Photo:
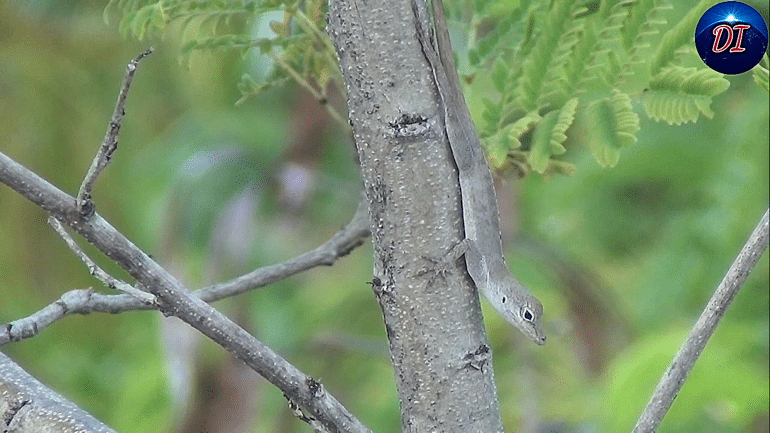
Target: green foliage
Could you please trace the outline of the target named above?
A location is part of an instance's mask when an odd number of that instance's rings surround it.
[[[603,166],[613,166],[618,162],[620,149],[629,145],[636,141],[635,133],[639,130],[639,118],[632,110],[630,99],[627,94],[614,90],[612,96],[592,103],[587,111],[588,123],[592,125],[588,132],[590,148],[595,159]]]
[[[538,99],[542,92],[546,77],[552,69],[558,65],[562,57],[556,54],[562,38],[558,36],[567,25],[573,2],[562,0],[555,3],[545,16],[544,28],[539,36],[535,40],[533,49],[523,62],[523,71],[518,90],[518,103],[528,111],[536,108],[538,104]],[[567,35],[572,33],[567,31]]]
[[[496,98],[484,97],[483,123],[479,129],[488,152],[490,164],[500,172],[512,167],[521,175],[531,170],[541,174],[550,173],[557,156],[565,153],[571,145],[586,143],[601,166],[613,166],[618,162],[621,149],[636,141],[635,135],[639,128],[639,116],[634,109],[641,98],[648,117],[672,124],[695,121],[702,115],[711,118],[714,114],[710,107],[714,96],[725,91],[729,82],[703,65],[697,69],[682,67],[680,63],[697,59],[692,43],[692,31],[698,18],[711,2],[699,2],[669,31],[660,36],[659,28],[666,23],[665,15],[673,6],[662,0],[639,0],[592,2],[554,0],[550,2],[521,2],[500,13],[501,6],[495,2],[476,9],[480,11],[466,28],[470,39],[479,39],[468,53],[470,69],[462,72],[478,79],[472,80],[480,89],[489,81]],[[491,20],[497,20],[497,26],[485,34]],[[560,121],[558,131],[553,130],[557,117]],[[566,116],[570,110],[582,115]],[[559,138],[555,142],[550,139],[555,132]],[[482,73],[491,68],[492,74]]]
[[[695,122],[701,114],[709,118],[713,117],[714,113],[710,107],[712,97],[727,90],[730,83],[719,74],[709,69],[686,68],[676,66],[665,69],[655,76],[651,78],[649,90],[644,93],[642,101],[649,117],[656,120],[664,120],[671,124],[680,124],[684,122]]]
[[[284,83],[291,79],[306,88],[321,101],[326,101],[329,83],[341,87],[341,77],[337,69],[334,50],[323,29],[326,3],[319,0],[301,2],[276,0],[254,1],[241,0],[197,1],[169,0],[156,1],[128,0],[111,0],[105,10],[104,16],[106,21],[111,11],[117,10],[121,15],[119,29],[124,35],[130,34],[139,39],[156,38],[167,32],[179,33],[184,43],[180,51],[180,62],[188,64],[192,55],[199,52],[211,52],[217,50],[236,50],[244,56],[255,48],[272,63],[272,70],[263,78],[258,80],[245,75],[238,87],[242,94],[241,103],[267,89]],[[269,21],[269,28],[273,35],[269,37],[255,38],[253,28],[264,15],[273,13],[283,14],[282,21]],[[345,126],[346,122],[331,107],[327,106],[333,116]]]
[[[692,47],[693,35],[693,30],[696,26],[699,18],[714,2],[710,0],[701,0],[698,4],[687,12],[685,16],[681,19],[668,31],[664,35],[658,43],[658,48],[653,57],[650,68],[650,74],[655,75],[667,65],[673,64],[676,60],[677,56],[681,53],[678,49],[685,46]]]
[[[544,173],[548,166],[551,155],[561,155],[567,151],[562,144],[567,137],[565,133],[574,119],[575,111],[577,104],[577,98],[573,98],[564,105],[561,110],[549,112],[541,122],[533,137],[529,161],[532,169],[539,173]]]
[[[500,172],[513,167],[521,177],[531,170],[545,176],[553,171],[571,175],[576,167],[555,157],[565,154],[570,146],[586,143],[601,166],[613,166],[618,162],[621,149],[636,141],[639,119],[633,108],[640,99],[648,118],[674,124],[697,121],[701,115],[712,118],[711,99],[728,88],[729,82],[701,64],[698,68],[681,66],[696,57],[692,44],[692,31],[701,13],[714,2],[703,0],[689,10],[670,30],[661,35],[658,29],[668,21],[663,17],[673,7],[665,0],[633,0],[578,2],[568,0],[472,2],[473,15],[463,14],[455,5],[447,4],[448,18],[461,17],[470,40],[466,75],[479,77],[474,86],[485,86],[490,79],[493,94],[484,98],[483,124],[478,125],[492,166]],[[186,62],[195,51],[238,50],[243,56],[255,48],[272,62],[273,70],[260,80],[244,74],[238,87],[242,94],[241,102],[271,87],[293,80],[311,91],[321,101],[326,100],[327,84],[342,85],[333,49],[323,29],[324,1],[270,0],[166,1],[111,0],[104,15],[115,9],[123,13],[119,29],[140,39],[168,31],[172,23],[185,41],[179,57]],[[256,38],[249,29],[263,14],[283,13],[283,20],[270,23],[271,37]],[[756,83],[767,90],[767,67],[755,71]],[[335,118],[345,125],[343,118],[333,111]]]

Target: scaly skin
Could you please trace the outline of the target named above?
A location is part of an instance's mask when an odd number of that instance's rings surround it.
[[[430,63],[443,107],[445,128],[450,147],[459,171],[465,238],[448,255],[452,260],[464,255],[468,272],[479,290],[499,314],[516,327],[526,336],[539,345],[545,344],[546,337],[540,323],[543,308],[541,303],[520,283],[512,275],[505,262],[502,249],[499,214],[493,181],[468,109],[460,89],[459,79],[455,67],[441,0],[433,0],[433,17],[438,48],[436,53],[430,38],[426,16],[415,6],[418,36],[423,52]]]

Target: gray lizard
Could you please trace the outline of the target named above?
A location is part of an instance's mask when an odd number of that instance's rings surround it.
[[[468,272],[479,290],[499,314],[516,327],[526,336],[539,345],[545,344],[546,337],[540,323],[543,308],[541,303],[520,283],[512,275],[503,257],[498,206],[493,181],[469,112],[460,88],[459,78],[455,67],[441,0],[433,0],[433,19],[436,31],[437,49],[432,44],[427,16],[413,0],[417,23],[417,31],[422,50],[431,66],[438,91],[444,110],[444,124],[451,150],[459,172],[465,237],[442,261],[455,260],[464,255]]]

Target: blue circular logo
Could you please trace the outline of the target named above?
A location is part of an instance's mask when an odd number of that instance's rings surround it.
[[[696,27],[695,36],[695,43],[698,53],[705,64],[716,71],[725,74],[739,74],[747,71],[754,67],[761,59],[767,49],[768,35],[767,27],[759,13],[751,7],[743,3],[735,1],[728,1],[714,5],[703,14]]]

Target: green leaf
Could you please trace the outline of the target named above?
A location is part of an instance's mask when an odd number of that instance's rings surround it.
[[[679,66],[666,68],[650,80],[650,89],[642,95],[642,102],[648,117],[658,121],[663,120],[670,124],[680,124],[684,122],[695,122],[701,114],[709,118],[713,117],[713,112],[710,107],[712,97],[727,90],[729,83],[722,75],[709,69],[684,68]]]
[[[546,171],[546,174],[552,173],[556,173],[561,174],[567,176],[572,176],[577,172],[577,168],[574,164],[564,161],[549,159],[549,165]]]
[[[275,87],[285,86],[290,80],[290,78],[285,76],[282,70],[277,69],[277,72],[273,74],[260,83],[255,82],[253,78],[248,74],[243,74],[240,81],[237,86],[242,96],[235,104],[236,106],[241,104],[251,98],[256,96],[263,91]]]
[[[531,150],[529,156],[529,163],[533,170],[541,174],[545,173],[549,165],[549,161],[552,155],[556,155],[563,154],[566,150],[562,144],[566,139],[566,131],[573,122],[578,100],[576,97],[567,101],[560,110],[548,113],[539,124],[535,130],[532,142]]]
[[[482,98],[482,102],[484,109],[482,112],[482,118],[485,122],[487,126],[485,127],[483,135],[493,135],[498,129],[501,116],[501,105],[492,101],[488,98]]]
[[[506,161],[509,148],[509,143],[504,130],[500,130],[494,135],[483,139],[483,145],[485,149],[485,153],[488,163],[494,171],[495,171],[503,167]]]
[[[573,20],[585,8],[580,8],[572,14],[572,20],[561,36],[548,69],[548,74],[544,80],[550,85],[545,86],[538,99],[537,106],[542,107],[546,106],[553,107],[561,107],[569,97],[573,96],[575,86],[568,83],[574,80],[575,75],[568,75],[567,68],[571,65],[576,54],[576,50],[580,48],[578,45],[586,26],[585,20]]]
[[[611,97],[600,100],[591,105],[587,111],[589,145],[593,156],[600,165],[607,167],[614,166],[618,161],[621,148],[629,145],[636,141],[635,133],[639,130],[639,118],[632,110],[629,95],[616,90]]]
[[[542,32],[535,41],[532,51],[524,62],[520,93],[522,107],[529,111],[536,108],[536,103],[543,87],[549,66],[557,51],[558,44],[563,34],[563,30],[571,17],[570,10],[575,6],[574,2],[566,0],[555,0],[552,9],[548,11],[546,23]]]
[[[194,51],[207,51],[233,49],[245,50],[251,47],[258,42],[252,41],[248,36],[228,34],[226,35],[202,38],[192,40],[184,44],[180,50],[179,59],[180,63],[186,63]]]
[[[584,68],[585,79],[597,77],[602,79],[605,87],[614,85],[616,79],[621,69],[618,53],[622,52],[621,48],[620,33],[623,23],[626,19],[634,2],[630,1],[621,1],[617,2],[602,2],[601,10],[599,15],[602,19],[601,23],[595,26],[595,42],[591,48],[593,52]]]
[[[496,91],[501,94],[505,93],[506,85],[508,81],[508,67],[505,61],[501,57],[497,57],[493,64],[491,77],[493,85]]]
[[[522,146],[519,138],[527,132],[543,118],[536,112],[531,112],[526,115],[515,122],[499,130],[493,135],[484,140],[484,144],[489,165],[496,171],[501,169],[506,165],[509,154],[512,150],[517,149]]]
[[[468,55],[469,63],[472,65],[478,65],[481,61],[481,59],[477,52],[473,49],[469,50]]]
[[[571,95],[586,78],[584,75],[584,71],[592,54],[592,51],[597,41],[594,27],[591,21],[587,21],[580,31],[577,42],[574,48],[571,56],[565,67],[565,76],[570,78],[565,83],[565,93]],[[576,77],[582,77],[577,80]]]
[[[168,18],[165,13],[162,3],[156,3],[153,8],[153,12],[150,16],[150,22],[153,27],[161,31],[163,30],[168,22]]]
[[[514,14],[510,14],[506,19],[499,21],[493,30],[483,38],[477,41],[475,45],[468,53],[470,64],[474,66],[479,64],[484,59],[488,59],[492,51],[496,49],[505,38],[514,28],[514,24],[518,21],[518,17]]]
[[[144,39],[147,32],[155,29],[163,31],[167,22],[167,18],[164,13],[162,3],[158,2],[150,5],[145,6],[136,11],[132,16],[132,20],[130,24],[130,28],[135,37],[140,40]]]
[[[543,120],[537,127],[534,132],[531,149],[529,155],[529,163],[533,170],[542,174],[545,170],[548,164],[548,160],[550,156],[551,133],[557,122],[558,118],[558,112],[552,111],[544,116]]]
[[[551,153],[555,155],[565,154],[566,150],[561,144],[567,139],[566,132],[569,127],[570,127],[574,120],[576,110],[578,103],[578,98],[572,98],[565,103],[559,112],[559,117],[552,133],[551,144]]]
[[[698,21],[704,12],[715,3],[713,0],[701,0],[697,5],[688,11],[685,15],[675,26],[665,33],[658,45],[658,50],[653,56],[650,65],[650,71],[651,75],[656,75],[665,67],[671,64],[675,57],[678,49],[684,45],[692,46],[693,42],[693,30],[696,26]]]
[[[288,25],[284,22],[279,21],[275,20],[270,20],[269,25],[270,29],[277,35],[283,37],[288,37],[289,31]]]
[[[506,129],[506,135],[511,143],[510,148],[512,149],[519,148],[521,144],[519,139],[530,130],[544,118],[538,114],[537,111],[533,111],[520,118]]]

